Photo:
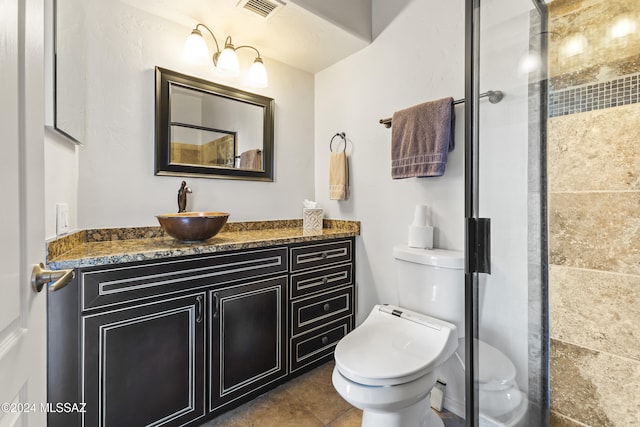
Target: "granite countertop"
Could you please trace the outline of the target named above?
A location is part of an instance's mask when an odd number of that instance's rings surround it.
[[[302,220],[283,220],[229,223],[215,236],[205,241],[193,243],[180,242],[165,234],[161,227],[118,228],[83,230],[47,242],[47,267],[54,270],[103,265],[227,251],[281,245],[300,242],[325,240],[356,236],[360,234],[360,223],[356,221],[330,220],[324,219],[322,231],[304,231],[302,225]]]

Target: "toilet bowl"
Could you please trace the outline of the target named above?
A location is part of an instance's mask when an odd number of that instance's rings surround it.
[[[527,399],[519,389],[516,383],[516,369],[512,361],[496,348],[485,342],[478,340],[479,356],[479,370],[478,377],[480,425],[484,427],[505,426],[511,427],[517,425],[522,419],[526,413],[528,405]]]
[[[465,314],[464,256],[463,252],[440,249],[422,249],[397,244],[393,249],[399,306],[380,305],[375,307],[363,324],[344,337],[335,348],[336,366],[333,373],[333,384],[341,396],[353,405],[363,410],[363,427],[411,427],[442,426],[442,422],[430,409],[429,396],[437,378],[434,370],[451,356],[457,348],[458,339],[465,338]],[[479,405],[480,425],[484,427],[517,427],[527,411],[528,402],[525,395],[517,387],[515,366],[502,352],[481,340],[478,344],[480,362],[477,382]]]
[[[363,410],[363,427],[421,427],[442,426],[442,422],[430,409],[429,400],[430,392],[437,379],[433,370],[452,355],[457,345],[456,325],[396,306],[376,305],[363,324],[343,338],[335,349],[335,367],[332,377],[334,387],[342,397],[354,406]]]

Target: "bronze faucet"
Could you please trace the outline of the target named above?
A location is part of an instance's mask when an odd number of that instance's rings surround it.
[[[180,189],[179,189],[177,198],[178,204],[178,209],[179,207],[178,213],[186,212],[187,196],[187,194],[192,193],[192,190],[188,187],[186,185],[186,181],[182,181]]]

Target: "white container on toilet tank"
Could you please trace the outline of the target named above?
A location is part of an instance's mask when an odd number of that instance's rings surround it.
[[[408,246],[414,248],[433,249],[433,228],[431,224],[431,212],[429,207],[425,205],[416,205],[414,213],[414,218],[412,223],[408,229]]]
[[[396,245],[393,249],[393,253],[396,260],[396,282],[398,294],[398,301],[400,306],[444,320],[456,325],[459,339],[464,337],[464,281],[463,266],[464,256],[463,252],[440,249],[428,249],[413,248],[406,245]]]

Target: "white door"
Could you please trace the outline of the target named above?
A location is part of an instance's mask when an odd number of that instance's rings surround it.
[[[36,293],[30,287],[32,265],[44,261],[43,168],[44,164],[43,37],[43,0],[0,0],[0,208],[2,212],[0,216],[0,426],[46,426],[46,414],[40,404],[46,402],[46,292]]]

